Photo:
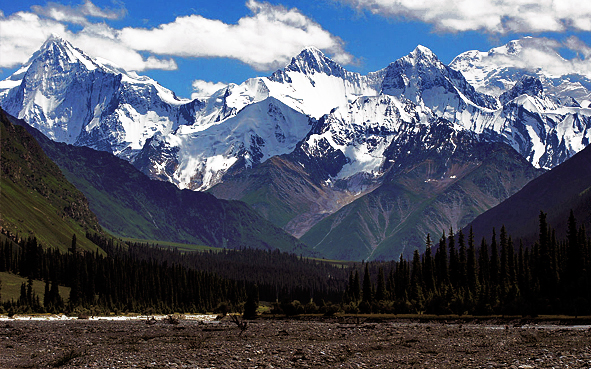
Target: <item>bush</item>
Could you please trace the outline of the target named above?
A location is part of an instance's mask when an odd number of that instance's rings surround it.
[[[289,303],[283,303],[281,304],[281,308],[283,311],[285,315],[290,316],[300,315],[300,314],[304,313],[304,307],[299,300],[295,300]]]

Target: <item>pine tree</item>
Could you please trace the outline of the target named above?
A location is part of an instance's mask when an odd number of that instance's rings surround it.
[[[480,283],[481,287],[486,288],[490,283],[490,259],[488,251],[488,245],[484,237],[481,242],[479,254],[479,275]]]
[[[47,310],[50,304],[50,291],[49,280],[47,277],[45,280],[44,296],[43,301],[43,305],[46,310]]]
[[[422,266],[423,274],[423,278],[425,286],[426,291],[435,291],[435,267],[433,258],[432,253],[432,243],[430,238],[430,234],[427,234],[426,244],[426,248],[425,252],[423,256],[423,268]]]
[[[572,210],[571,211],[568,219],[567,236],[567,242],[566,265],[564,275],[564,289],[567,294],[572,296],[577,286],[579,286],[583,282],[584,260],[585,259],[580,242],[576,219]]]
[[[490,267],[489,271],[490,275],[491,283],[492,286],[498,286],[499,278],[499,267],[500,269],[499,260],[499,256],[497,242],[496,233],[495,228],[493,228],[490,249]]]
[[[382,301],[386,300],[387,296],[387,294],[385,280],[383,267],[379,267],[378,276],[377,286],[376,291],[376,300],[378,301]]]
[[[414,304],[417,311],[423,310],[424,304],[424,299],[422,282],[421,260],[419,252],[415,249],[413,256],[411,276],[411,290],[410,299]]]
[[[361,298],[361,290],[359,274],[357,270],[355,270],[352,293],[354,301],[359,301]]]
[[[468,287],[473,296],[477,295],[479,291],[480,285],[478,277],[478,269],[476,255],[476,250],[474,242],[474,236],[473,231],[471,226],[468,238],[468,251],[466,267],[466,272]]]
[[[438,249],[437,249],[435,257],[437,284],[440,288],[441,287],[449,285],[449,272],[447,252],[446,241],[446,236],[444,231],[440,240]]]
[[[27,280],[26,299],[27,305],[32,306],[34,305],[34,301],[33,284],[33,280],[31,276],[29,276]]]
[[[506,230],[504,225],[502,225],[500,233],[500,247],[501,251],[500,262],[499,285],[501,293],[503,296],[507,294],[509,290],[510,279],[509,272],[509,259],[508,242]]]
[[[465,243],[465,238],[461,228],[458,233],[458,274],[457,272],[458,278],[458,286],[463,288],[467,287],[467,255]]]
[[[459,281],[459,274],[458,276],[459,268],[459,262],[455,247],[455,238],[453,228],[450,228],[450,233],[448,237],[449,261],[449,266],[450,282],[453,287],[457,288]]]
[[[373,291],[372,284],[369,272],[369,266],[367,262],[365,265],[365,270],[363,282],[362,301],[365,302],[372,304],[373,300]]]

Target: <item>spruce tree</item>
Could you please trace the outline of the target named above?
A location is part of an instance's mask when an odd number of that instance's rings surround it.
[[[386,286],[384,272],[383,267],[379,267],[378,276],[377,286],[376,291],[376,301],[382,301],[386,300],[387,296]]]
[[[444,231],[440,240],[438,249],[437,249],[435,257],[437,284],[439,287],[443,287],[449,285],[449,270],[447,253],[446,240],[446,236]]]
[[[373,300],[373,291],[372,284],[369,272],[369,266],[367,262],[365,265],[365,269],[363,282],[362,301],[365,302],[372,304]]]
[[[461,228],[458,233],[458,274],[457,272],[458,280],[458,285],[461,287],[467,287],[467,253],[465,243],[465,238]]]
[[[510,281],[509,270],[509,259],[508,242],[506,230],[504,225],[502,225],[500,233],[500,247],[501,251],[500,262],[499,285],[501,293],[505,295],[508,293]]]
[[[468,238],[468,252],[466,266],[466,272],[468,287],[472,295],[476,296],[479,291],[480,284],[479,283],[478,272],[478,268],[476,256],[476,250],[474,242],[474,236],[473,231],[471,226]]]
[[[435,267],[433,258],[432,253],[432,243],[430,238],[430,234],[427,234],[426,244],[426,248],[425,252],[423,256],[423,268],[422,266],[423,274],[423,278],[425,286],[426,291],[435,291]]]
[[[458,274],[459,270],[459,262],[455,247],[455,238],[453,228],[450,228],[450,232],[448,238],[449,260],[449,268],[450,282],[453,287],[457,288],[459,282],[459,278]]]
[[[491,284],[493,286],[498,286],[499,278],[499,267],[500,269],[499,260],[499,256],[497,242],[496,233],[495,228],[493,228],[490,249],[490,269],[489,269]]]
[[[571,211],[568,219],[567,236],[567,243],[566,264],[564,274],[564,289],[567,295],[571,295],[575,292],[576,286],[581,284],[583,282],[584,260],[585,258],[580,245],[580,240],[578,232],[576,219],[572,210]]]
[[[488,245],[484,237],[481,242],[479,253],[479,281],[482,288],[487,287],[490,283],[490,259],[488,251]]]
[[[416,311],[420,311],[423,310],[424,304],[424,299],[422,282],[421,260],[419,252],[415,249],[413,256],[411,276],[411,289],[410,298],[414,305]]]
[[[47,277],[45,280],[44,296],[43,301],[43,305],[46,311],[48,310],[50,303],[50,291],[49,280]]]
[[[354,301],[359,301],[361,298],[361,290],[359,274],[357,270],[355,270],[354,278],[353,283],[353,287],[352,292]]]

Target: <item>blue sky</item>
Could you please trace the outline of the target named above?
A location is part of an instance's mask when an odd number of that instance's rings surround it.
[[[514,39],[531,35],[542,40],[547,50],[559,51],[567,62],[576,59],[576,66],[586,65],[591,48],[591,2],[579,0],[421,0],[303,0],[263,1],[255,0],[193,1],[114,1],[90,0],[55,2],[21,0],[4,2],[0,6],[0,79],[6,78],[37,49],[51,33],[59,34],[92,56],[109,59],[125,68],[150,76],[183,97],[188,97],[199,88],[207,90],[225,83],[240,83],[250,77],[266,75],[283,66],[305,46],[315,46],[350,70],[365,73],[383,68],[393,61],[409,53],[419,44],[430,47],[445,64],[462,52],[474,49],[485,51]],[[548,63],[543,56],[527,63]]]

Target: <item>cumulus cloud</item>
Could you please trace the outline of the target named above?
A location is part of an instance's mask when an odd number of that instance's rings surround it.
[[[71,32],[64,23],[28,12],[18,12],[6,17],[0,14],[0,68],[11,68],[26,62],[31,56],[45,41],[52,34],[57,34],[68,40],[75,46],[80,48],[93,57],[101,57],[107,59],[125,69],[140,71],[148,69],[159,69],[170,70],[177,69],[177,63],[171,58],[158,58],[154,56],[144,57],[140,52],[129,47],[117,39],[117,31],[103,23],[89,24],[77,33]]]
[[[17,12],[8,17],[0,14],[0,67],[13,67],[23,63],[29,59],[33,52],[37,50],[52,33],[59,34],[67,34],[67,28],[64,24],[48,19],[44,19],[35,14],[27,12]]]
[[[591,31],[591,2],[575,0],[427,0],[338,0],[361,10],[367,10],[372,13],[388,17],[422,21],[433,25],[436,30],[444,32],[458,32],[472,30],[478,30],[499,34],[516,33],[535,33],[548,31],[559,32],[569,29],[583,31]]]
[[[561,76],[569,74],[577,74],[584,75],[591,78],[591,64],[588,59],[591,54],[591,47],[581,40],[574,36],[572,36],[562,42],[552,39],[527,37],[508,44],[508,48],[502,47],[495,49],[486,54],[481,54],[482,60],[485,64],[493,66],[512,67],[532,70],[536,70],[540,69],[552,76]],[[568,59],[562,56],[560,50],[569,50],[575,53],[574,57]]]
[[[259,70],[271,70],[285,65],[306,46],[314,46],[324,51],[343,65],[353,62],[353,57],[345,51],[343,41],[326,30],[296,9],[250,0],[245,4],[251,13],[239,19],[237,23],[231,24],[197,15],[178,17],[175,21],[152,28],[131,28],[116,29],[103,22],[93,22],[92,17],[102,20],[122,18],[126,13],[124,6],[117,9],[99,8],[89,0],[85,0],[79,6],[68,6],[53,2],[43,6],[32,6],[32,12],[21,12],[6,16],[0,13],[0,67],[13,67],[26,61],[52,33],[60,35],[92,56],[108,59],[126,69],[138,71],[149,69],[177,69],[174,57],[220,57],[237,59]],[[82,30],[72,31],[71,25],[82,26]]]
[[[270,70],[285,65],[306,46],[314,46],[330,54],[338,61],[345,64],[349,63],[354,59],[344,49],[342,40],[332,35],[318,24],[294,8],[290,9],[280,6],[249,0],[246,4],[253,14],[242,18],[234,25],[196,15],[179,17],[173,22],[152,29],[132,28],[121,29],[120,39],[126,44],[138,49],[158,54],[188,57],[224,57],[237,59],[259,70]]]
[[[191,99],[206,98],[210,96],[214,93],[228,86],[227,84],[219,82],[215,82],[217,83],[201,80],[194,80],[192,83],[193,90],[194,90],[191,96]]]

